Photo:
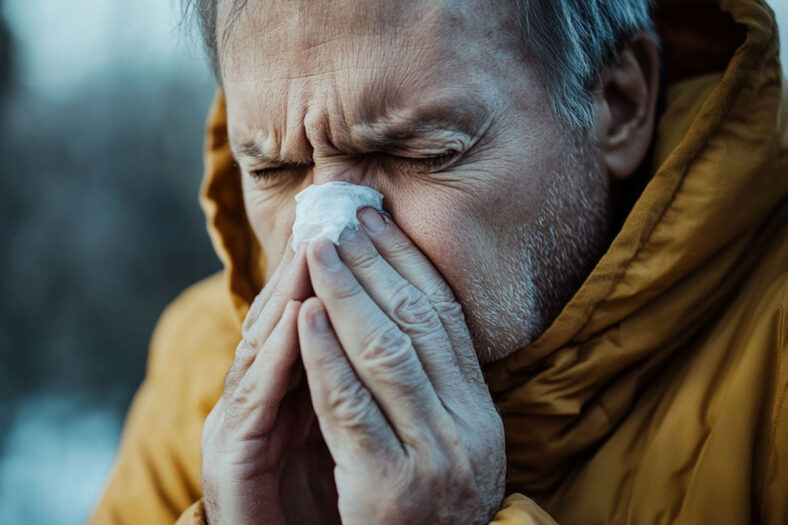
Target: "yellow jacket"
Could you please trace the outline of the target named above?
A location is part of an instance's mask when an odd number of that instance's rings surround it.
[[[788,524],[788,124],[788,90],[783,89],[774,16],[762,0],[672,0],[659,3],[657,17],[668,67],[665,109],[658,125],[651,178],[606,254],[550,327],[536,342],[484,370],[507,431],[508,497],[494,522],[501,524],[688,524]],[[262,285],[260,249],[248,225],[242,203],[240,181],[228,149],[223,98],[218,95],[209,119],[206,148],[206,175],[201,196],[209,231],[226,270],[189,288],[163,314],[152,339],[147,374],[130,411],[113,475],[92,520],[96,523],[201,523],[200,438],[204,418],[220,396],[248,305]]]

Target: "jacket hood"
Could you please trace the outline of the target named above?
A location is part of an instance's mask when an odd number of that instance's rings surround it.
[[[657,126],[651,178],[605,254],[550,327],[533,343],[485,369],[486,378],[506,427],[510,488],[536,495],[547,492],[559,482],[574,459],[593,450],[627,413],[640,390],[664,364],[715,321],[755,265],[779,225],[788,221],[788,139],[776,23],[769,7],[762,0],[671,0],[658,2],[655,14],[665,56],[666,104]],[[212,242],[224,265],[229,290],[240,324],[262,283],[264,257],[246,218],[239,175],[229,149],[223,95],[218,93],[208,120],[206,143],[206,173],[200,197]]]

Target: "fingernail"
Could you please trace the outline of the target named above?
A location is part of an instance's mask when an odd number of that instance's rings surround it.
[[[378,233],[385,229],[385,223],[379,212],[372,208],[367,207],[360,212],[359,217],[366,231],[370,233]]]
[[[318,248],[317,253],[317,257],[320,263],[322,263],[328,270],[335,270],[341,267],[341,263],[335,247],[330,241],[321,241],[322,243]]]
[[[310,326],[314,331],[320,333],[324,333],[328,331],[328,321],[322,306],[313,308],[308,317],[309,318]]]

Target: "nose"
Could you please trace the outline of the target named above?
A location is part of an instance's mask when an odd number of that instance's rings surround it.
[[[383,202],[383,213],[390,218],[393,216],[391,186],[385,184],[385,178],[380,171],[382,167],[369,159],[347,157],[342,159],[334,159],[327,162],[316,160],[312,172],[312,184],[318,185],[333,181],[338,181],[367,186],[385,195]]]
[[[316,159],[313,169],[313,184],[322,184],[334,181],[341,181],[356,184],[362,184],[363,175],[358,168],[346,160],[330,159]]]
[[[380,173],[381,165],[373,160],[374,154],[356,152],[340,151],[335,140],[330,135],[330,130],[335,127],[342,130],[343,126],[329,126],[330,115],[340,113],[325,109],[326,100],[321,103],[310,105],[304,117],[304,137],[311,147],[313,164],[311,171],[312,183],[317,185],[335,181],[339,181],[368,186],[380,191]],[[348,147],[351,141],[345,137],[342,141]]]
[[[315,164],[312,170],[313,180],[313,184],[322,184],[333,181],[339,181],[368,186],[380,191],[379,184],[379,178],[376,173],[380,168],[375,166],[375,163],[360,156],[352,156],[345,155],[328,158],[318,158],[314,159]]]

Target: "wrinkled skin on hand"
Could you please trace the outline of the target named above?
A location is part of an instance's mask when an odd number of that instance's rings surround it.
[[[288,313],[283,332],[295,332],[321,434],[335,463],[336,495],[343,522],[483,522],[492,515],[502,496],[505,461],[501,423],[480,376],[478,361],[499,360],[536,340],[563,308],[610,244],[618,185],[638,170],[652,142],[659,77],[657,45],[646,35],[637,36],[594,82],[592,101],[597,118],[593,130],[570,130],[554,111],[552,93],[524,39],[509,2],[464,1],[450,2],[351,2],[329,7],[319,1],[297,0],[273,8],[265,2],[248,2],[239,17],[231,2],[219,2],[216,27],[230,146],[239,168],[245,209],[251,227],[270,263],[275,266],[293,226],[295,195],[309,185],[341,180],[369,186],[385,195],[384,206],[397,221],[343,240],[336,251],[324,243],[312,243],[303,254],[308,291],[292,296],[300,302],[295,324]],[[276,386],[267,395],[269,410],[275,410],[287,387]],[[260,326],[276,326],[282,313],[263,314]],[[291,336],[279,351],[293,356]]]
[[[365,229],[342,241],[338,250],[328,241],[318,240],[287,255],[250,310],[223,395],[206,420],[203,438],[203,484],[207,517],[211,523],[332,523],[341,516],[342,523],[486,523],[498,509],[504,494],[505,462],[503,428],[483,379],[461,310],[449,287],[431,263],[390,220],[367,208],[359,214]],[[307,381],[297,360],[299,349]]]
[[[202,483],[207,518],[210,523],[337,523],[336,494],[333,479],[333,463],[318,428],[303,376],[303,368],[298,360],[297,323],[300,300],[311,294],[303,250],[296,254],[288,249],[275,273],[253,303],[243,325],[242,340],[237,347],[235,359],[227,375],[222,396],[206,419],[202,439]]]
[[[320,429],[336,464],[335,475],[342,523],[486,523],[496,513],[503,498],[506,466],[502,423],[484,383],[478,361],[461,310],[450,289],[431,263],[393,223],[368,207],[360,213],[365,228],[336,248],[328,241],[315,241],[306,249],[309,272],[316,297],[307,299],[299,312],[298,327],[301,352]]]

